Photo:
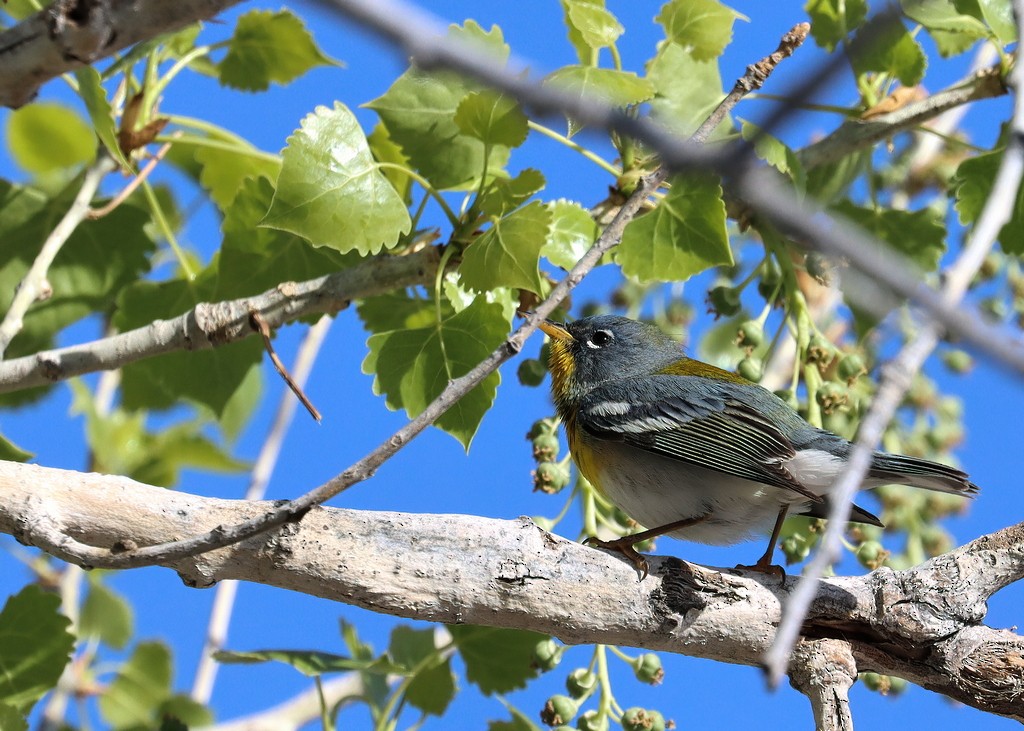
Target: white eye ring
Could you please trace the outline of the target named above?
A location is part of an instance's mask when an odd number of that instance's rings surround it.
[[[592,339],[588,339],[586,342],[587,347],[594,349],[598,349],[611,342],[614,338],[610,330],[597,330]],[[600,338],[600,342],[595,342]]]

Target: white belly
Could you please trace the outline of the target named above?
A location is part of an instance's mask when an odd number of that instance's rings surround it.
[[[714,545],[732,544],[770,533],[782,505],[794,506],[798,512],[809,507],[809,501],[798,493],[732,476],[652,454],[624,444],[596,439],[588,445],[596,451],[594,466],[598,471],[597,482],[609,500],[647,528],[655,528],[679,520],[708,515],[701,523],[666,534],[676,538]],[[628,468],[615,468],[616,464],[628,464]]]

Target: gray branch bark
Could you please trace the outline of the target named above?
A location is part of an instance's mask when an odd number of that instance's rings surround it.
[[[215,551],[167,564],[190,586],[207,587],[227,578],[259,582],[407,618],[530,629],[551,634],[569,643],[611,643],[668,651],[730,663],[760,666],[796,580],[701,567],[671,558],[653,558],[651,577],[638,583],[633,567],[615,556],[543,532],[527,519],[505,521],[458,515],[421,515],[314,508],[299,522]],[[1024,576],[1024,523],[984,537],[912,569],[822,580],[804,626],[802,651],[824,653],[826,659],[793,680],[822,710],[842,722],[845,692],[853,672],[844,656],[846,645],[857,670],[895,675],[974,707],[1024,722],[1024,637],[982,625],[988,596]],[[138,484],[130,479],[0,462],[0,530],[29,545],[66,557],[67,545],[82,544],[101,550],[117,550],[127,544],[150,545],[257,516],[271,509],[269,503],[210,499]]]
[[[240,0],[177,0],[173,2],[158,0],[57,0],[52,5],[0,34],[0,105],[17,108],[32,100],[42,84],[62,74],[92,63],[134,44],[214,16]]]

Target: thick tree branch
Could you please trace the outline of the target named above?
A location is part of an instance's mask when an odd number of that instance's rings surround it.
[[[1004,95],[1008,91],[1002,80],[1000,67],[996,66],[978,71],[957,84],[890,113],[867,120],[853,119],[846,122],[829,135],[797,152],[800,161],[808,169],[839,160],[852,152],[870,147],[901,132],[909,130],[939,116],[949,110],[979,100]]]
[[[0,76],[0,105],[17,108],[32,100],[42,84],[62,74],[92,63],[131,45],[180,28],[196,21],[211,18],[240,0],[179,0],[170,3],[159,0],[57,0],[52,5],[0,34],[0,66],[5,71]]]
[[[507,521],[452,515],[417,515],[315,508],[300,522],[216,551],[168,563],[190,586],[209,586],[225,578],[260,582],[408,618],[531,629],[552,634],[570,643],[601,642],[636,646],[757,667],[774,637],[782,608],[797,580],[695,566],[670,558],[653,558],[651,577],[638,583],[632,566],[610,553],[592,549],[543,532],[526,519]],[[1024,523],[992,534],[905,572],[882,569],[863,576],[822,579],[802,633],[809,638],[848,642],[859,669],[900,676],[969,705],[1024,721],[1020,668],[1024,665],[1024,637],[982,626],[986,598],[1009,582],[1024,579],[1024,528]],[[104,552],[130,541],[147,546],[265,513],[269,504],[205,498],[143,485],[122,477],[88,474],[0,462],[0,530],[63,558],[62,537]]]
[[[303,282],[285,282],[272,289],[253,297],[215,303],[200,303],[188,312],[168,320],[158,320],[144,327],[91,342],[0,362],[0,393],[43,385],[91,372],[118,368],[141,359],[179,350],[201,350],[222,346],[257,334],[249,321],[254,308],[272,329],[310,314],[334,313],[348,306],[351,300],[367,297],[399,288],[433,282],[439,258],[436,249],[428,247],[407,256],[382,255],[340,272]]]

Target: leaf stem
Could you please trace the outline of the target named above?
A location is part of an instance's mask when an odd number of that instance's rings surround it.
[[[529,128],[556,141],[577,152],[595,164],[599,167],[617,178],[621,175],[622,171],[595,153],[552,129],[531,120],[528,123]]]
[[[180,246],[157,198],[154,189],[148,181],[143,181],[142,187],[153,216],[158,228],[165,238],[187,279],[191,280],[195,278],[196,274],[183,250]]]
[[[435,199],[444,212],[453,228],[457,228],[460,224],[460,219],[453,211],[440,193],[432,185],[428,180],[415,171],[405,166],[396,163],[380,162],[376,162],[377,167],[383,169],[391,169],[399,171],[408,176],[421,185],[428,194]]]

